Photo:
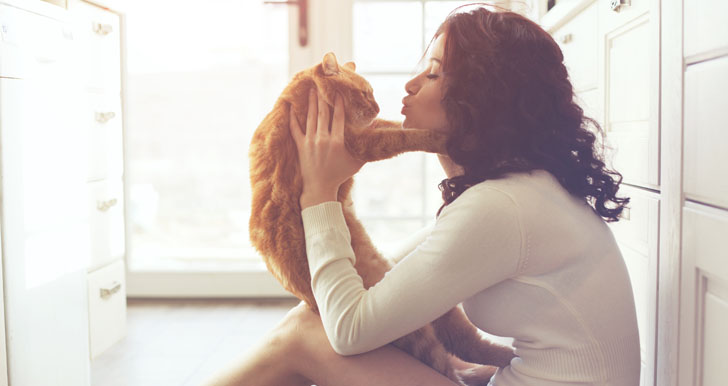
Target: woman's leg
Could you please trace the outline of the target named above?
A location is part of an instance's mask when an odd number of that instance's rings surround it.
[[[276,386],[309,386],[313,383],[299,374],[295,365],[295,356],[297,342],[292,338],[291,329],[295,324],[295,315],[291,310],[278,325],[263,337],[259,343],[242,356],[233,360],[203,385],[210,386],[231,386],[235,385],[246,386],[263,386],[267,385]]]
[[[352,356],[342,356],[333,351],[323,329],[319,316],[310,311],[304,304],[299,304],[290,311],[283,320],[265,338],[261,344],[240,363],[234,364],[212,381],[209,385],[238,385],[265,386],[310,385],[325,386],[392,385],[401,386],[410,385],[453,386],[452,381],[396,347],[388,345],[363,354]]]

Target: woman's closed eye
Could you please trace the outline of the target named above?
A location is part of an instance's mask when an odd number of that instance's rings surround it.
[[[429,79],[435,79],[439,77],[439,75],[437,74],[428,74],[426,77]]]

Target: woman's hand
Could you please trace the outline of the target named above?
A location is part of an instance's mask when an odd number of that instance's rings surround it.
[[[345,147],[344,138],[344,106],[341,96],[337,95],[330,127],[330,107],[312,87],[309,93],[309,105],[307,117],[305,124],[306,129],[304,134],[291,108],[290,113],[289,127],[297,148],[303,183],[303,189],[300,199],[301,209],[328,201],[336,201],[339,187],[344,182],[356,173],[366,163],[353,157]]]

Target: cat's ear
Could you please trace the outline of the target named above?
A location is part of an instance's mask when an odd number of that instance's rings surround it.
[[[324,55],[322,62],[322,66],[324,75],[329,76],[334,75],[339,73],[339,67],[335,56],[333,52],[329,52]]]
[[[356,66],[354,62],[348,62],[344,64],[343,67],[347,67],[348,68],[352,71],[354,71],[356,70]]]

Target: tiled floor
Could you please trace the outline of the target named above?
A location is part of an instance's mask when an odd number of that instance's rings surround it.
[[[192,386],[200,384],[232,360],[242,355],[250,348],[285,315],[288,310],[300,302],[294,299],[258,300],[152,300],[130,299],[127,304],[127,333],[125,338],[91,362],[91,382],[93,386]]]

